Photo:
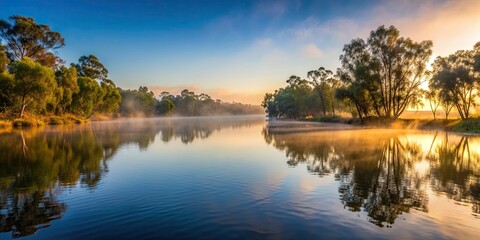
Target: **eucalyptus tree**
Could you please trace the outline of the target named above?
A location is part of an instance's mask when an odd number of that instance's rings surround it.
[[[56,112],[61,114],[65,113],[71,104],[73,99],[73,95],[78,93],[80,90],[78,84],[78,80],[76,68],[72,67],[68,68],[62,65],[55,73],[57,84],[60,90],[58,97],[57,95],[58,101],[56,109]]]
[[[355,107],[360,118],[370,116],[374,114],[381,117],[380,88],[378,82],[378,66],[377,62],[373,60],[371,55],[368,51],[368,47],[363,39],[358,38],[352,40],[350,43],[345,45],[343,49],[343,53],[340,57],[341,64],[341,68],[337,69],[337,74],[341,83],[340,87],[336,91],[336,97],[341,100],[351,102]]]
[[[471,114],[471,110],[476,104],[476,94],[480,89],[480,74],[474,70],[475,66],[475,51],[467,50],[460,50],[446,57],[437,57],[433,64],[433,75],[430,81],[430,87],[439,91],[445,105],[454,105],[462,119],[468,119]]]
[[[118,109],[121,101],[121,96],[119,90],[116,86],[113,81],[109,80],[105,80],[100,83],[100,88],[101,90],[99,95],[96,97],[100,100],[93,102],[93,106],[92,111],[85,117],[89,118],[97,112],[110,113]]]
[[[474,46],[473,53],[474,51],[474,69],[476,72],[480,72],[480,42],[477,42]]]
[[[93,55],[79,57],[78,64],[71,64],[71,66],[76,68],[78,76],[78,84],[80,89],[78,93],[73,96],[73,108],[78,112],[83,113],[88,119],[97,112],[103,112],[108,113],[118,109],[121,101],[121,97],[120,92],[113,81],[108,78],[108,71],[98,58]]]
[[[441,104],[440,91],[437,90],[439,89],[431,88],[429,90],[424,92],[425,98],[428,100],[430,109],[432,112],[435,121],[437,111]]]
[[[79,89],[77,93],[72,96],[72,103],[70,108],[73,113],[82,115],[86,117],[94,113],[94,105],[102,100],[105,94],[103,90],[100,86],[98,82],[91,78],[87,77],[78,77],[77,81]]]
[[[313,90],[308,81],[297,76],[293,75],[286,81],[288,85],[283,91],[279,92],[277,96],[278,100],[278,105],[281,112],[285,113],[286,117],[293,118],[300,117],[304,117],[308,115],[312,115],[311,107],[312,99],[310,98]],[[288,104],[282,104],[281,101],[287,101],[287,100],[291,102]],[[288,109],[282,110],[284,106],[288,106]]]
[[[9,17],[10,22],[2,19],[0,19],[0,37],[3,41],[7,49],[8,58],[12,61],[20,60],[26,57],[30,58],[35,61],[40,63],[45,66],[54,67],[61,63],[62,61],[59,57],[55,55],[54,50],[58,49],[64,46],[64,39],[60,33],[52,31],[49,26],[36,23],[33,18],[32,18],[17,15]]]
[[[7,53],[5,51],[5,47],[1,45],[0,46],[0,73],[2,73],[6,71],[7,70],[7,66],[10,62],[10,61],[7,56]]]
[[[318,70],[312,70],[307,73],[307,77],[310,78],[315,91],[317,92],[321,108],[321,111],[325,117],[329,111],[334,116],[335,114],[335,100],[334,89],[338,86],[338,81],[336,78],[335,74],[331,71],[321,66]]]
[[[4,110],[6,109],[13,104],[14,99],[13,94],[13,76],[6,71],[8,65],[10,61],[7,57],[7,55],[4,50],[4,46],[0,45],[0,112],[6,111]]]
[[[9,109],[14,105],[15,101],[15,96],[13,88],[14,88],[14,82],[13,75],[9,74],[8,72],[4,71],[5,72],[0,72],[0,112],[4,112],[8,109]]]
[[[21,103],[21,107],[19,116],[23,118],[25,108],[31,104],[36,105],[37,109],[36,110],[43,108],[53,92],[57,87],[53,70],[51,68],[43,66],[39,63],[35,62],[28,57],[21,60],[13,62],[11,65],[11,71],[14,76],[14,84],[13,91],[19,99]]]
[[[131,89],[126,90],[120,89],[120,92],[122,99],[119,110],[121,114],[125,115],[129,115],[142,114],[148,116],[154,114],[157,103],[158,105],[158,101],[155,97],[154,93],[147,88],[149,87],[140,86],[138,90],[129,90]]]
[[[282,118],[291,118],[304,117],[308,115],[314,115],[313,110],[319,102],[312,98],[313,89],[308,81],[297,76],[293,75],[286,81],[288,85],[284,88],[277,89],[274,94],[267,93],[264,98],[262,105],[265,109],[269,117]]]
[[[278,109],[276,104],[275,103],[275,98],[277,91],[274,93],[266,93],[263,100],[261,105],[265,110],[266,113],[269,118],[277,118],[279,115]]]
[[[78,76],[84,77],[88,77],[99,81],[107,80],[108,78],[108,72],[107,68],[103,65],[97,57],[93,55],[85,56],[85,55],[80,57],[77,64],[70,64],[73,66],[77,69]]]
[[[155,107],[155,113],[159,115],[167,115],[171,113],[175,110],[176,106],[175,105],[171,100],[167,98],[163,98],[163,99],[159,101]]]
[[[428,60],[432,53],[432,41],[415,42],[409,38],[400,37],[399,31],[393,26],[388,27],[380,26],[376,30],[371,32],[369,38],[365,41],[361,39],[355,39],[344,46],[343,53],[340,57],[342,67],[338,69],[338,74],[344,86],[344,89],[351,94],[342,94],[354,102],[358,109],[367,102],[368,106],[364,106],[362,111],[364,115],[370,115],[373,111],[378,117],[394,118],[398,118],[408,106],[419,104],[421,97],[421,91],[419,87],[424,81],[425,77],[428,73],[426,68]]]

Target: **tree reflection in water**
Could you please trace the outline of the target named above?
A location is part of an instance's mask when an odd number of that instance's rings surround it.
[[[416,132],[404,133],[391,130],[361,130],[290,133],[281,132],[267,126],[262,132],[266,142],[281,150],[285,151],[288,165],[295,166],[301,163],[306,164],[309,172],[321,176],[333,174],[339,182],[339,189],[340,199],[345,208],[353,212],[362,211],[367,213],[369,221],[380,227],[390,227],[401,214],[410,212],[411,209],[428,212],[428,196],[426,192],[428,187],[440,193],[444,193],[454,200],[472,204],[474,214],[478,214],[480,207],[480,175],[479,138],[465,136],[449,135],[444,132],[442,137],[436,134]],[[419,171],[418,167],[425,164],[430,165],[426,172]],[[470,142],[475,142],[476,148],[470,148]],[[427,143],[420,139],[430,139]],[[422,149],[431,149],[426,152]]]
[[[67,208],[66,204],[59,201],[57,196],[65,189],[79,185],[90,189],[95,188],[108,171],[108,160],[114,156],[122,145],[129,144],[137,145],[141,149],[146,149],[155,141],[155,137],[161,132],[161,141],[168,142],[177,137],[185,144],[190,143],[197,139],[203,139],[208,137],[214,132],[224,128],[234,128],[248,126],[259,120],[257,119],[232,120],[220,119],[209,121],[202,121],[198,117],[188,119],[173,119],[161,120],[157,119],[105,122],[90,125],[57,127],[47,128],[43,130],[33,129],[0,134],[0,232],[12,232],[12,237],[21,237],[31,235],[41,228],[48,227],[52,221],[60,218]]]

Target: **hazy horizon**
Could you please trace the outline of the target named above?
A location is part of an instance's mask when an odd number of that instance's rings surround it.
[[[1,1],[0,18],[5,19],[13,15],[21,15],[34,18],[36,22],[50,26],[53,31],[60,32],[65,39],[66,45],[57,52],[67,63],[76,62],[81,55],[95,54],[109,70],[110,77],[122,88],[137,88],[144,85],[158,94],[163,91],[169,91],[176,94],[186,88],[197,93],[204,92],[216,99],[254,104],[260,104],[264,94],[284,85],[290,74],[305,77],[307,71],[323,66],[333,70],[339,66],[338,58],[344,45],[354,38],[366,38],[369,32],[381,25],[396,25],[402,36],[409,37],[417,41],[432,40],[434,44],[432,59],[440,55],[447,55],[461,49],[471,49],[480,38],[480,1],[461,0],[457,1],[436,0],[422,1],[405,0],[397,1],[204,1],[93,1]]]

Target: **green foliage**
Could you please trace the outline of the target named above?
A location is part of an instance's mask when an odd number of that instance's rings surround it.
[[[45,124],[40,120],[32,118],[16,118],[18,119],[14,119],[12,124],[13,124],[14,127],[37,127],[42,126]]]
[[[456,131],[459,132],[480,133],[480,119],[478,118],[469,118],[471,119],[466,119],[452,126],[450,130]]]
[[[96,56],[92,55],[88,55],[90,56],[83,56],[79,58],[79,60],[78,64],[73,64],[71,65],[77,69],[78,76],[85,77],[87,77],[101,81],[109,79],[108,78],[108,71],[105,67],[99,60]]]
[[[95,104],[94,110],[88,117],[88,118],[97,111],[99,111],[105,113],[110,113],[118,109],[121,101],[121,97],[119,89],[116,86],[111,80],[104,80],[106,81],[102,81],[101,86],[102,91],[104,94],[100,101]]]
[[[367,41],[360,39],[355,39],[344,46],[343,53],[340,57],[342,67],[338,69],[338,74],[342,83],[341,90],[337,95],[343,100],[347,100],[354,104],[360,117],[375,116],[390,118],[398,118],[408,106],[414,106],[418,104],[422,96],[419,86],[423,81],[423,77],[427,74],[426,65],[431,54],[432,41],[415,42],[408,38],[400,37],[399,32],[394,26],[387,27],[382,26],[371,32]]]
[[[273,94],[267,93],[264,98],[262,105],[265,109],[269,117],[278,118],[295,118],[320,115],[325,116],[329,115],[334,117],[336,108],[343,108],[341,102],[336,101],[334,93],[334,89],[338,84],[336,77],[330,70],[321,67],[317,70],[309,71],[307,75],[312,81],[308,81],[297,76],[291,76],[287,81],[287,87],[276,90]]]
[[[480,89],[480,73],[475,70],[477,51],[461,50],[446,57],[438,57],[433,64],[433,75],[429,83],[430,88],[438,92],[440,101],[447,112],[454,106],[462,119],[468,119],[471,114],[471,108],[476,105],[476,94]]]
[[[0,18],[0,37],[5,43],[8,56],[11,61],[19,61],[26,57],[30,58],[35,61],[41,63],[42,65],[52,67],[58,65],[62,61],[51,51],[64,46],[64,40],[60,33],[51,31],[48,25],[38,24],[33,20],[35,19],[22,16],[11,16],[9,19],[11,23]]]
[[[0,112],[5,112],[8,108],[9,107],[14,105],[16,97],[14,91],[14,80],[13,75],[10,74],[6,72],[2,72],[4,73],[0,73]]]
[[[161,104],[168,104],[172,110],[172,114],[184,116],[195,116],[218,115],[235,115],[256,114],[260,114],[262,111],[261,107],[247,104],[235,103],[225,103],[218,99],[214,100],[208,94],[202,93],[198,95],[188,89],[184,89],[179,95],[174,96],[167,92],[164,92],[160,95],[161,101],[168,100],[174,104],[172,105],[168,102],[160,103]],[[161,114],[165,113],[168,107],[158,112]],[[171,108],[175,105],[175,108]]]
[[[2,45],[0,45],[0,73],[6,72],[7,66],[10,62],[5,51],[5,47]]]
[[[339,82],[333,72],[322,67],[318,68],[320,69],[310,71],[306,74],[312,81],[314,88],[316,94],[310,102],[315,101],[315,106],[318,106],[321,113],[325,116],[330,112],[335,116],[335,105],[337,105],[335,97],[335,93],[334,90],[339,86]]]
[[[58,113],[65,113],[71,104],[73,99],[73,95],[78,93],[80,90],[78,84],[78,80],[77,75],[76,68],[73,67],[67,68],[63,66],[55,72],[56,79],[58,87],[59,87],[60,91],[56,96],[58,100],[55,111]]]
[[[100,86],[97,81],[91,78],[87,77],[78,77],[77,82],[80,91],[72,96],[72,100],[71,109],[73,113],[78,114],[85,116],[89,116],[94,112],[94,108],[97,103],[101,102],[105,95],[104,91]]]
[[[156,105],[158,104],[158,100],[155,98],[155,94],[146,87],[141,86],[138,90],[125,90],[121,89],[120,92],[122,101],[120,102],[119,112],[123,115],[129,116],[140,115],[152,116],[155,112]]]
[[[14,82],[13,91],[21,101],[20,117],[22,117],[27,106],[32,106],[32,110],[39,112],[43,111],[49,99],[54,91],[57,87],[53,70],[38,63],[28,58],[27,58],[11,63],[11,70],[14,75]]]
[[[61,125],[69,123],[62,117],[56,116],[50,116],[49,118],[48,116],[47,123],[50,125]]]
[[[121,101],[121,97],[120,92],[112,80],[108,79],[108,71],[98,59],[92,55],[87,56],[82,56],[79,60],[79,64],[72,64],[72,67],[76,68],[78,76],[77,82],[79,89],[78,93],[72,95],[72,100],[71,111],[89,118],[97,112],[109,113],[118,109]]]
[[[170,114],[174,111],[176,107],[174,103],[171,100],[167,99],[161,99],[163,100],[159,101],[156,107],[156,113],[160,115],[166,115]]]
[[[346,120],[338,116],[317,116],[319,117],[315,117],[313,120],[318,122],[322,122],[337,123],[342,123]]]

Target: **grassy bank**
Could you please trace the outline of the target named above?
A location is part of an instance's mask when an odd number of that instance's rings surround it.
[[[319,117],[307,119],[300,119],[303,121],[350,124],[370,128],[381,128],[404,129],[415,129],[436,130],[440,130],[456,132],[475,133],[480,133],[480,118],[473,118],[465,120],[457,119],[435,119],[437,120],[429,119],[395,119],[373,118],[367,118],[361,119],[353,118],[333,117],[330,116],[326,117]]]
[[[65,114],[67,115],[59,116],[52,115],[48,116],[30,116],[19,118],[16,117],[0,116],[0,128],[8,128],[15,127],[13,128],[32,127],[40,127],[46,125],[60,125],[75,124],[79,124],[87,122],[88,120],[82,117],[69,114]]]

